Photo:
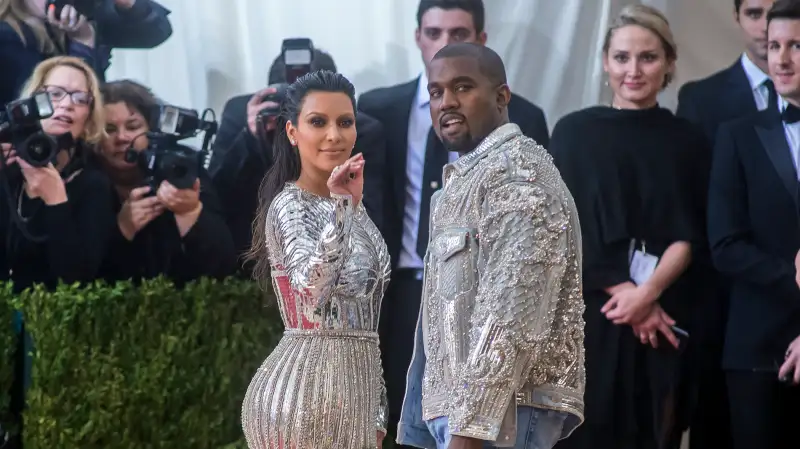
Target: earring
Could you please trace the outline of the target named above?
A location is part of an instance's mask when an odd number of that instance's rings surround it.
[[[290,143],[292,146],[296,146],[296,141],[292,139],[291,141],[290,139]]]

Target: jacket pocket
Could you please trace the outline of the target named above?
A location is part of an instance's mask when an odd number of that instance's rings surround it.
[[[457,296],[462,295],[472,290],[476,283],[473,265],[473,258],[471,244],[471,230],[462,228],[446,229],[434,236],[431,246],[431,255],[434,259],[436,272],[435,287],[435,294],[445,300],[455,300]]]

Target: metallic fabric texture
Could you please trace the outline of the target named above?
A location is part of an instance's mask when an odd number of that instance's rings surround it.
[[[476,149],[444,168],[444,188],[433,196],[429,250],[426,256],[422,314],[426,364],[423,382],[423,420],[448,416],[451,434],[493,441],[502,446],[515,441],[517,404],[566,412],[574,417],[564,430],[565,436],[583,420],[583,395],[585,385],[583,299],[582,294],[580,225],[574,202],[545,148],[521,134],[517,125],[507,123],[491,133]]]
[[[389,279],[390,259],[383,239],[361,204],[354,208],[351,196],[320,197],[288,183],[271,203],[265,230],[273,284],[285,329],[284,336],[256,373],[248,389],[242,408],[243,429],[250,449],[364,449],[377,447],[377,431],[386,431],[386,397],[382,374],[377,332],[381,300]]]

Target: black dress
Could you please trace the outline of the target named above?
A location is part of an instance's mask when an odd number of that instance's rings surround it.
[[[583,266],[586,328],[585,337],[587,377],[585,422],[571,437],[559,444],[558,448],[627,449],[652,449],[673,446],[680,417],[676,415],[681,377],[681,353],[663,344],[657,349],[641,344],[628,325],[615,325],[599,311],[610,297],[604,289],[629,281],[629,262],[632,239],[638,245],[645,241],[647,252],[659,257],[675,241],[688,241],[702,252],[705,247],[704,217],[709,151],[703,137],[686,121],[659,107],[645,110],[619,110],[607,107],[592,107],[566,116],[555,126],[550,146],[551,154],[575,200],[580,219],[583,242]],[[687,271],[659,297],[660,306],[684,329],[689,328],[694,291],[691,269]]]

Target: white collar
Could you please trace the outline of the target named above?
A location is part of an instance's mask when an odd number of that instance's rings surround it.
[[[420,74],[415,99],[415,103],[417,107],[427,107],[430,102],[430,96],[427,87],[428,81],[426,73],[424,71]]]
[[[770,77],[765,73],[754,63],[749,58],[746,53],[743,53],[741,57],[741,64],[748,79],[752,90],[757,89]]]

